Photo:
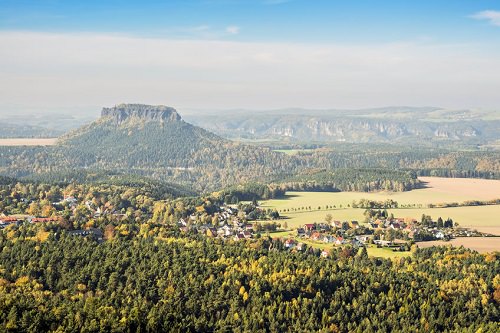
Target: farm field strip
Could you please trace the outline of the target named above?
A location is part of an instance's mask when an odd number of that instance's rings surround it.
[[[46,146],[55,145],[57,141],[57,138],[2,138],[4,139],[0,139],[0,146]]]
[[[481,253],[485,253],[500,250],[500,237],[462,237],[460,238],[456,238],[449,241],[439,241],[419,242],[417,243],[420,248],[425,248],[435,246],[457,246],[455,247],[463,246],[477,251]]]

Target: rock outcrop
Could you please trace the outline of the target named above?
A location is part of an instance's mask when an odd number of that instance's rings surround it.
[[[113,119],[118,124],[119,124],[130,119],[135,119],[147,121],[173,122],[182,120],[180,116],[174,108],[165,106],[155,106],[139,104],[122,104],[109,108],[102,108],[101,117],[108,117]]]

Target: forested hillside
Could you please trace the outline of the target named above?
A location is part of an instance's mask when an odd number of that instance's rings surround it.
[[[308,159],[320,166],[328,169],[345,168],[376,168],[397,170],[402,169],[415,170],[418,174],[448,177],[462,177],[495,178],[500,177],[500,151],[453,151],[442,149],[411,149],[407,147],[371,147],[367,145],[342,147],[327,149],[301,154],[301,158]]]
[[[329,258],[320,258],[318,251],[294,252],[285,251],[282,241],[264,238],[256,242],[225,242],[200,236],[183,236],[163,225],[145,224],[129,224],[107,233],[107,240],[99,243],[91,239],[70,235],[53,227],[29,226],[0,232],[0,331],[129,332],[189,331],[196,332],[228,331],[275,332],[291,331],[366,332],[424,331],[429,332],[497,332],[499,328],[500,276],[498,254],[483,255],[463,249],[448,249],[440,248],[417,250],[412,257],[395,260],[368,258],[364,249],[343,248],[333,251]],[[40,240],[40,232],[46,235]]]
[[[300,167],[301,161],[295,160],[266,148],[255,147],[231,142],[183,121],[174,109],[163,107],[153,107],[142,105],[120,105],[114,108],[103,110],[103,115],[99,120],[70,133],[61,138],[59,145],[52,147],[1,147],[0,167],[5,174],[18,177],[28,176],[33,173],[52,173],[67,170],[89,169],[98,170],[109,170],[120,173],[151,176],[156,179],[191,185],[198,191],[212,190],[239,183],[243,183],[255,179],[268,180],[283,174],[291,174]]]

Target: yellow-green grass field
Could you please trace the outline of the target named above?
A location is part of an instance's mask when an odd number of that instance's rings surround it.
[[[280,211],[280,215],[287,217],[282,223],[286,222],[289,228],[295,228],[306,223],[322,222],[327,214],[331,214],[334,220],[353,220],[364,221],[363,209],[354,209],[346,206],[351,205],[353,200],[367,199],[379,201],[390,199],[397,201],[401,205],[417,205],[417,207],[393,209],[389,210],[396,217],[409,217],[420,219],[422,214],[429,215],[436,219],[440,216],[444,218],[450,217],[461,226],[473,228],[481,231],[500,235],[500,205],[488,206],[478,206],[443,208],[425,208],[427,204],[433,203],[462,202],[469,200],[484,200],[500,198],[500,180],[489,180],[441,178],[426,177],[421,179],[427,182],[427,188],[419,189],[407,192],[380,192],[374,193],[352,192],[288,192],[285,198],[260,202],[262,206],[268,208],[275,208]],[[293,208],[298,209],[311,206],[312,210],[284,211]],[[333,209],[325,209],[325,205],[338,207]],[[417,208],[420,204],[423,208]]]
[[[411,256],[412,253],[409,251],[404,251],[402,252],[398,251],[394,251],[390,248],[386,247],[377,248],[376,246],[372,245],[371,245],[367,247],[367,252],[369,256],[387,258],[404,257]]]
[[[492,206],[478,206],[443,208],[412,208],[390,209],[388,213],[393,213],[395,217],[407,217],[419,219],[423,213],[434,218],[442,217],[444,219],[451,218],[461,226],[465,227],[474,228],[480,231],[500,235],[500,205]],[[301,192],[300,195],[293,193],[294,197],[284,206],[282,202],[274,202],[279,200],[272,200],[264,202],[263,206],[267,208],[276,208],[285,219],[281,221],[282,225],[286,222],[289,228],[295,228],[306,223],[311,223],[324,221],[326,215],[331,214],[334,220],[345,221],[356,220],[362,222],[364,219],[364,209],[344,208],[325,209],[323,205],[321,210],[318,210],[317,202],[309,204],[314,208],[311,211],[307,210],[295,212],[284,212],[283,210],[287,208],[309,206],[308,202],[315,199],[320,193],[309,192]],[[335,204],[338,208],[338,203],[346,199],[341,196],[344,194],[348,197],[352,197],[351,193],[338,193],[336,197],[331,197],[332,193],[321,193],[325,196],[321,200],[329,197],[329,206]],[[366,198],[365,193],[361,193],[358,198]]]

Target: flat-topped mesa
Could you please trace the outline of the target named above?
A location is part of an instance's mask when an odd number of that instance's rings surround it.
[[[119,124],[129,119],[138,119],[148,121],[172,122],[181,120],[180,116],[174,108],[161,105],[157,106],[138,104],[122,104],[109,108],[102,108],[101,117],[111,117],[115,122]]]

